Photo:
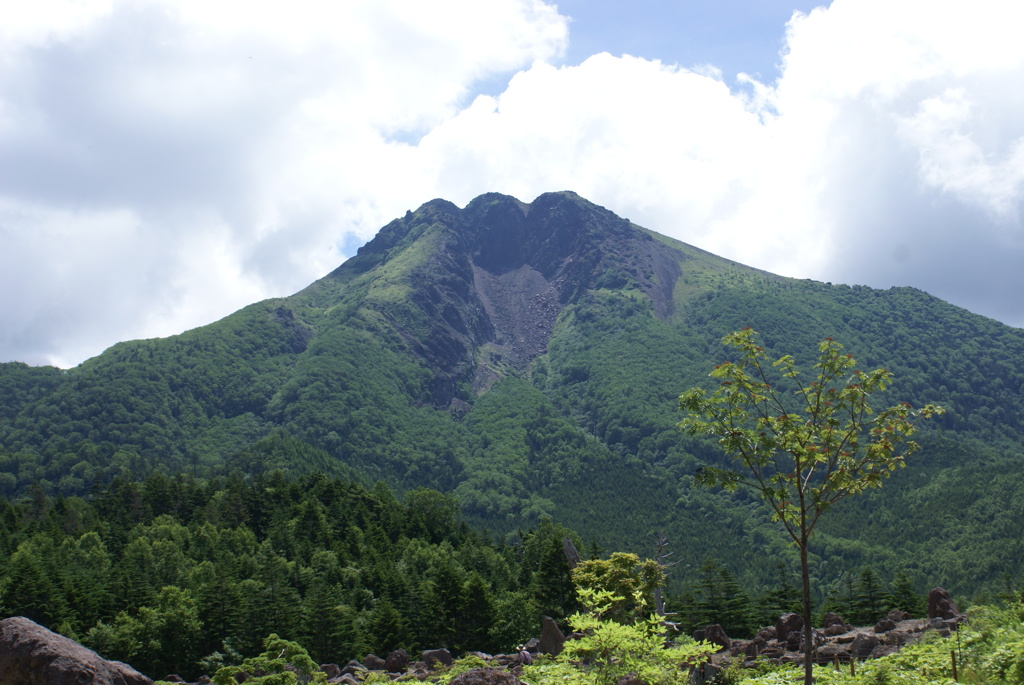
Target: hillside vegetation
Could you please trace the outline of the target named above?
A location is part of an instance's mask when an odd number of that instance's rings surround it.
[[[371,486],[380,479],[400,494],[425,486],[454,495],[471,525],[503,537],[539,525],[544,515],[579,532],[586,544],[652,554],[656,532],[665,533],[680,564],[669,581],[678,592],[707,559],[729,570],[755,594],[775,586],[777,566],[794,569],[793,551],[754,498],[695,489],[691,477],[698,466],[723,459],[716,446],[684,437],[677,430],[676,398],[683,390],[707,382],[707,373],[728,353],[719,342],[726,333],[748,325],[758,331],[771,355],[811,360],[822,337],[835,337],[868,368],[886,367],[897,379],[883,402],[937,403],[948,410],[920,439],[924,449],[880,491],[837,506],[811,548],[819,602],[867,566],[891,582],[902,572],[919,592],[938,583],[957,593],[993,594],[1021,581],[1024,519],[1024,334],[906,287],[885,290],[793,280],[748,268],[643,229],[571,193],[550,193],[527,205],[505,195],[483,195],[462,209],[438,199],[391,223],[339,269],[293,296],[256,303],[214,324],[165,339],[123,342],[74,369],[35,368],[16,363],[0,365],[0,492],[17,500],[34,492],[84,498],[120,479],[156,474],[214,478],[237,472],[251,478],[279,469],[290,479],[321,472]]]

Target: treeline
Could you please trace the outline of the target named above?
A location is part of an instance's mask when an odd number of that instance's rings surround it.
[[[319,662],[341,661],[403,647],[409,650],[443,646],[453,650],[507,650],[538,632],[541,612],[562,619],[576,609],[562,540],[580,540],[570,531],[547,520],[501,545],[465,526],[453,497],[425,489],[409,491],[399,502],[383,483],[369,488],[319,474],[288,481],[278,471],[247,481],[239,477],[203,481],[182,474],[172,479],[156,474],[141,482],[118,479],[89,499],[48,497],[39,489],[18,502],[0,499],[0,614],[26,616],[158,678],[173,671],[190,678],[234,654],[253,655],[260,651],[263,638],[271,632],[300,641]]]
[[[289,480],[278,470],[246,480],[240,476],[202,480],[184,474],[171,478],[155,473],[141,482],[118,478],[88,498],[47,496],[40,487],[20,500],[0,500],[0,615],[23,615],[156,677],[175,672],[188,677],[215,670],[216,665],[259,653],[264,636],[273,633],[301,642],[318,662],[337,662],[403,647],[410,651],[443,646],[455,651],[506,651],[539,632],[539,616],[548,615],[561,622],[578,608],[564,546],[567,539],[587,557],[603,555],[595,544],[585,545],[574,532],[545,518],[533,529],[514,533],[499,543],[467,526],[453,497],[426,488],[407,492],[400,501],[382,482],[371,488],[319,474]],[[792,572],[779,563],[773,584],[752,593],[743,590],[728,569],[709,558],[694,579],[668,595],[668,609],[684,633],[718,622],[734,637],[745,637],[799,604]],[[872,623],[894,605],[879,579],[867,586],[863,577],[851,591]],[[906,610],[920,610],[922,600],[910,590]]]

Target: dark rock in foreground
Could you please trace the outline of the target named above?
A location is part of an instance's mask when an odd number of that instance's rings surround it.
[[[74,641],[51,631],[24,617],[12,617],[0,621],[0,685],[152,685],[153,681],[124,663],[106,660]]]

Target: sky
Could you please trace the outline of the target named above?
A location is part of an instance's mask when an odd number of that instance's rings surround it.
[[[387,222],[437,196],[464,205],[482,192],[503,192],[528,202],[546,191],[571,190],[641,225],[749,265],[788,276],[877,287],[912,286],[1012,326],[1024,326],[1024,43],[1024,4],[1005,0],[837,0],[823,5],[799,0],[564,0],[295,0],[289,4],[256,0],[0,0],[0,359],[71,367],[121,340],[171,335],[218,319],[252,302],[293,293],[338,266]]]

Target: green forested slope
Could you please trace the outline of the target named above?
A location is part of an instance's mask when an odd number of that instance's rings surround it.
[[[36,485],[50,494],[85,495],[119,475],[259,473],[282,467],[294,476],[321,471],[370,483],[382,479],[401,492],[425,485],[456,494],[470,522],[505,536],[550,514],[603,547],[652,553],[655,532],[666,533],[681,563],[674,579],[694,578],[705,558],[718,559],[751,587],[770,585],[775,562],[790,563],[791,552],[756,500],[691,488],[691,475],[699,464],[720,459],[717,447],[682,437],[676,430],[678,393],[701,382],[726,353],[719,341],[725,333],[747,325],[757,329],[770,353],[813,360],[818,340],[831,335],[868,367],[885,366],[897,379],[885,402],[937,403],[948,409],[922,438],[924,450],[881,491],[837,507],[814,549],[821,592],[868,564],[890,579],[903,569],[918,587],[940,583],[956,591],[979,591],[1020,579],[1024,489],[1024,332],[967,312],[910,288],[878,290],[787,279],[744,267],[637,227],[569,193],[552,193],[527,205],[500,195],[482,196],[463,209],[438,199],[391,223],[338,270],[292,297],[257,303],[211,325],[166,339],[125,342],[69,371],[0,364],[0,491],[22,497]]]
[[[290,480],[275,471],[247,482],[239,476],[204,481],[181,475],[171,478],[156,474],[141,482],[117,479],[85,500],[75,497],[49,498],[37,490],[31,498],[15,503],[0,499],[0,615],[22,615],[89,645],[108,658],[124,660],[156,679],[175,672],[191,680],[215,671],[219,660],[234,662],[260,652],[263,638],[272,632],[301,642],[319,663],[342,662],[403,647],[411,652],[443,646],[457,653],[469,650],[507,651],[536,633],[541,613],[561,619],[575,607],[562,539],[578,539],[572,532],[545,519],[534,529],[519,531],[510,544],[496,544],[466,527],[453,497],[428,489],[411,490],[399,501],[382,482],[371,488],[318,474]]]

